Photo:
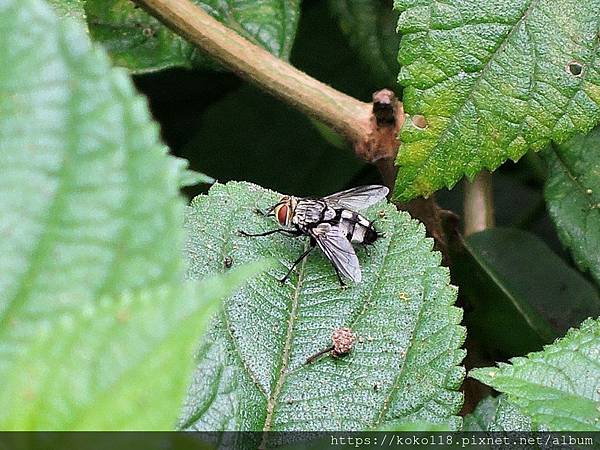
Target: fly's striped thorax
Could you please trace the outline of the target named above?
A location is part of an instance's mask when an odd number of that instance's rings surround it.
[[[317,224],[321,222],[327,222],[333,220],[336,215],[336,211],[321,200],[305,199],[300,199],[295,206],[292,219],[292,223],[301,228]]]
[[[339,217],[340,225],[345,233],[348,240],[353,243],[368,244],[372,244],[379,236],[377,232],[370,221],[357,212],[345,209],[341,209],[339,212]]]

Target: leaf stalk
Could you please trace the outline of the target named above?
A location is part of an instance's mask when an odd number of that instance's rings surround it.
[[[495,221],[493,201],[492,174],[486,170],[482,170],[475,178],[472,182],[465,181],[464,188],[464,231],[465,237],[495,226]]]

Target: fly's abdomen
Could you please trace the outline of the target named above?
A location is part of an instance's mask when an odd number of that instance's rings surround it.
[[[340,226],[345,233],[348,240],[353,243],[364,244],[368,245],[374,243],[380,235],[377,232],[370,221],[363,216],[356,212],[348,210],[342,210],[340,214]]]
[[[372,224],[370,224],[368,228],[365,230],[365,234],[363,239],[363,243],[368,245],[374,243],[381,235],[380,233],[376,231]]]

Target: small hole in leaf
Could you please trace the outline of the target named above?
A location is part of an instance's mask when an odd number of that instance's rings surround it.
[[[567,72],[576,77],[580,77],[582,75],[583,71],[583,66],[580,62],[576,61],[571,61],[567,66]]]
[[[424,116],[420,115],[416,115],[411,118],[411,120],[414,126],[420,129],[424,129],[427,128],[427,122]]]
[[[149,38],[154,36],[154,32],[152,28],[147,27],[143,29],[142,32],[145,37]]]

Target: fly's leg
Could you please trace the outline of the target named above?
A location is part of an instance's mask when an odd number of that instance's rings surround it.
[[[362,247],[364,250],[368,258],[369,256],[370,258],[370,252],[368,248],[368,245],[364,244],[363,243]]]
[[[257,237],[266,236],[277,233],[282,233],[287,234],[291,236],[296,237],[300,236],[302,233],[298,231],[288,230],[280,228],[281,229],[276,229],[261,233],[254,234],[245,232],[246,231],[238,230],[238,232],[241,236],[248,237]]]
[[[347,288],[347,286],[344,282],[340,273],[337,267],[332,263],[334,262],[331,263],[336,273],[341,288],[343,289]]]
[[[271,215],[271,214],[280,203],[278,203],[268,208],[266,212],[262,210],[259,208],[255,208],[254,211],[256,214],[264,216],[268,216]]]
[[[339,272],[336,267],[336,273],[338,280],[340,284],[340,287],[343,289],[347,288],[347,285],[343,280],[340,273]]]
[[[267,216],[270,215],[274,208],[269,208],[266,212],[262,210],[259,208],[255,208],[254,210],[255,214],[263,216]]]
[[[295,267],[315,248],[315,246],[311,244],[311,245],[308,250],[307,250],[301,254],[293,264],[286,274],[283,278],[279,280],[282,284],[286,281],[291,274]]]

